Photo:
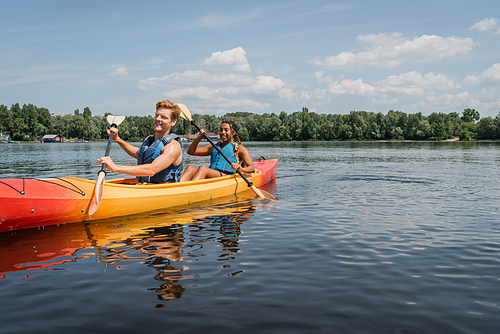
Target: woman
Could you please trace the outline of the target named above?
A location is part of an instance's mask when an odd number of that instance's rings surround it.
[[[238,169],[242,172],[250,173],[255,171],[255,167],[248,151],[241,143],[238,134],[238,126],[232,121],[223,121],[220,127],[219,137],[221,141],[216,144],[231,162],[230,164],[226,161],[218,151],[212,145],[201,147],[197,147],[206,132],[202,129],[187,151],[189,155],[200,156],[211,156],[210,163],[210,167],[202,166],[198,167],[188,166],[181,176],[180,181],[200,180],[208,178],[213,178],[235,173]]]

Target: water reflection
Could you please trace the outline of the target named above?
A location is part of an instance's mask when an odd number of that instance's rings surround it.
[[[127,262],[134,261],[156,270],[154,279],[161,282],[158,288],[153,289],[158,295],[158,299],[163,301],[181,298],[186,288],[179,282],[183,279],[194,278],[189,273],[189,262],[197,261],[208,255],[205,246],[210,243],[210,250],[215,249],[211,243],[215,241],[222,245],[216,256],[218,261],[229,261],[235,259],[235,255],[239,250],[240,224],[249,220],[255,209],[251,202],[245,201],[237,203],[212,205],[197,212],[187,209],[180,212],[161,213],[140,222],[136,221],[132,224],[118,222],[86,226],[90,240],[97,250],[97,260],[107,266],[115,265],[117,269],[124,269]],[[225,264],[222,268],[230,268],[230,264]],[[227,274],[234,277],[239,272]],[[138,224],[146,225],[138,228]]]
[[[148,289],[157,293],[159,300],[165,301],[181,298],[186,289],[180,282],[184,279],[193,278],[195,274],[189,274],[189,263],[211,258],[226,262],[222,267],[226,269],[231,267],[230,262],[236,259],[236,254],[240,251],[239,238],[241,231],[241,224],[251,219],[255,206],[251,198],[229,201],[210,202],[198,207],[188,207],[167,211],[150,213],[146,216],[133,216],[125,218],[49,228],[42,230],[29,230],[0,234],[0,280],[10,273],[33,270],[28,276],[41,274],[40,270],[54,270],[68,262],[74,262],[85,259],[94,259],[108,268],[115,268],[119,270],[145,270],[140,268],[151,268],[155,269],[154,280],[161,282],[157,288]],[[242,271],[227,274],[234,276]]]
[[[90,247],[90,242],[86,235],[82,225],[70,225],[37,230],[38,229],[0,233],[0,279],[5,277],[6,274],[15,272],[49,268],[56,265],[60,265],[67,262],[74,262],[79,259],[86,258],[88,254],[83,254],[77,255],[77,251],[83,249]]]

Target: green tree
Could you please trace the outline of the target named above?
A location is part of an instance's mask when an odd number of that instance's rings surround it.
[[[246,127],[245,126],[241,126],[240,128],[239,126],[239,137],[241,141],[248,141],[250,140],[249,133]]]
[[[52,125],[53,123],[52,132],[54,134],[60,135],[67,138],[71,137],[70,134],[70,125],[73,121],[74,116],[70,115],[57,115],[53,118]]]
[[[386,129],[385,134],[385,139],[404,139],[403,135],[406,129],[408,117],[406,113],[399,111],[389,110],[385,118]]]
[[[0,105],[0,131],[10,131],[10,127],[12,120],[12,114],[8,109],[8,107],[4,105]]]
[[[366,135],[368,127],[366,123],[365,119],[368,118],[368,113],[364,111],[351,111],[347,119],[346,124],[350,124],[350,131],[352,131],[352,136],[351,134],[352,139],[362,140],[363,139],[367,139]]]
[[[52,131],[53,127],[53,118],[50,113],[48,109],[44,108],[37,108],[37,123],[38,123],[43,126],[44,130],[40,132],[38,132],[38,135],[45,135]]]
[[[346,140],[353,139],[354,137],[352,126],[346,123],[344,123],[341,129],[340,136],[341,138]]]
[[[443,113],[433,113],[427,117],[428,120],[431,127],[432,136],[428,139],[433,140],[442,140],[452,138],[453,134],[451,133],[449,119],[448,115]]]
[[[20,117],[18,117],[12,121],[11,126],[12,136],[14,140],[24,140],[26,134],[28,130],[28,126],[25,123],[24,119]]]
[[[480,119],[480,113],[474,109],[468,108],[466,110],[465,108],[462,114],[464,115],[461,118],[464,122],[469,123],[474,123]]]
[[[27,127],[27,134],[34,136],[38,135],[37,130],[37,119],[38,121],[37,108],[32,104],[27,104],[29,105],[24,104],[21,111],[21,114]]]
[[[416,134],[415,132],[416,139],[422,140],[426,140],[427,139],[431,136],[432,130],[432,129],[428,120],[426,119],[421,119],[416,128]]]
[[[500,139],[500,118],[496,118],[494,119],[490,117],[484,117],[476,124],[472,125],[477,126],[476,130],[477,134],[477,139]],[[471,124],[473,123],[469,123],[467,124]]]
[[[92,114],[91,110],[87,107],[85,107],[84,110],[83,115],[85,119],[90,120],[92,116]]]
[[[18,118],[22,118],[23,116],[21,112],[21,107],[20,109],[19,103],[17,103],[12,105],[10,111],[12,114],[12,120],[14,120]]]
[[[421,112],[414,114],[410,114],[408,117],[407,130],[405,134],[405,139],[416,140],[418,140],[425,139],[427,134],[426,133],[422,133],[422,131],[419,131],[421,126],[420,125],[424,118],[424,117]]]
[[[474,138],[476,138],[476,124],[473,123],[463,122],[461,126],[461,131],[459,135],[460,140],[470,140]],[[481,130],[484,130],[484,134],[487,135],[490,133],[490,129],[488,128],[489,124],[486,124],[490,122],[489,121],[488,119],[484,119],[483,126],[485,127]]]

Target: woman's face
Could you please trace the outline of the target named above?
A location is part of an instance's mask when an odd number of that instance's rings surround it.
[[[219,135],[222,142],[231,142],[233,139],[233,133],[229,124],[227,123],[222,123],[220,127],[220,130]]]

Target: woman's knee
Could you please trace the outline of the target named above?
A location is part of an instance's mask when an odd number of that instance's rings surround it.
[[[189,173],[195,171],[196,171],[197,168],[193,166],[189,165],[188,165],[185,170],[184,173]]]
[[[197,168],[190,165],[188,166],[187,166],[183,173],[181,175],[180,181],[187,181],[191,180],[192,176],[196,173],[197,169]]]

